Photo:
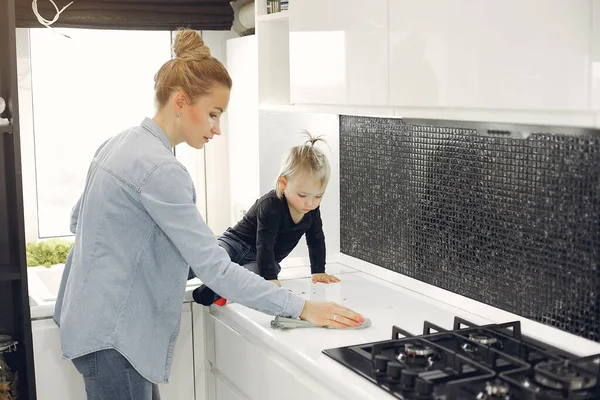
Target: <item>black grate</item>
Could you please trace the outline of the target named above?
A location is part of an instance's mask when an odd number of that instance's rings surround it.
[[[493,131],[483,124],[345,116],[340,116],[341,249],[344,253],[491,305],[596,341],[600,340],[600,131],[534,127],[494,124]]]

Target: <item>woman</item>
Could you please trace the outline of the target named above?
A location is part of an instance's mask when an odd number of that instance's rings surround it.
[[[172,154],[172,148],[183,141],[199,150],[220,132],[219,120],[228,103],[232,82],[224,66],[211,56],[199,35],[194,30],[182,30],[176,38],[173,47],[176,58],[165,63],[155,76],[157,112],[153,119],[145,119],[141,125],[125,131],[103,144],[96,153],[89,169],[84,191],[72,212],[71,230],[75,235],[75,243],[66,263],[55,308],[54,321],[60,326],[63,356],[71,360],[84,378],[88,399],[158,399],[156,384],[167,380],[177,337],[184,291],[189,268],[207,285],[232,300],[269,314],[304,319],[321,326],[327,325],[341,328],[363,322],[361,316],[337,304],[306,301],[290,292],[233,263],[204,222],[195,205],[195,191],[189,174]]]

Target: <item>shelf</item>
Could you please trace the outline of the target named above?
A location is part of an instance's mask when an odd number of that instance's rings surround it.
[[[258,37],[258,64],[259,102],[263,102],[281,104],[290,104],[290,98],[289,30],[288,18],[269,19],[268,22],[259,23],[257,27]],[[287,15],[287,11],[268,15],[263,17],[275,18],[280,16],[277,14]]]
[[[304,113],[333,114],[356,115],[378,117],[394,117],[394,107],[384,106],[363,106],[345,105],[323,104],[279,104],[274,102],[264,101],[259,104],[259,111],[270,111]]]
[[[20,280],[21,278],[21,274],[18,272],[12,272],[4,273],[0,272],[0,282],[7,281],[11,281]]]
[[[289,11],[287,10],[270,14],[260,15],[256,18],[257,22],[276,21],[287,21],[289,17]]]

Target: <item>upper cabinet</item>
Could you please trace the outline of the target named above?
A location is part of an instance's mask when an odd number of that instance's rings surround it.
[[[590,108],[594,81],[600,78],[593,75],[594,54],[593,19],[594,8],[600,7],[600,1],[526,0],[485,1],[477,0],[422,0],[417,2],[406,0],[389,0],[389,33],[390,99],[393,106],[450,107],[537,110],[584,110]]]
[[[289,33],[290,79],[290,103],[319,104],[376,105],[389,105],[388,21],[388,0],[298,0],[290,2]]]
[[[530,115],[530,121],[578,123],[591,124],[597,114],[600,122],[600,0],[515,0],[493,1],[471,0],[372,0],[296,0],[290,2],[289,23],[289,73],[289,84],[278,79],[277,70],[269,73],[276,87],[289,88],[289,102],[293,104],[360,106],[387,106],[407,115],[416,110],[436,110],[450,117],[461,110],[500,111],[509,113],[511,117]],[[272,63],[278,67],[288,67],[281,63]],[[259,34],[274,35],[264,30]],[[581,119],[571,121],[571,115]]]
[[[592,76],[591,91],[592,89],[591,98],[591,108],[600,112],[600,0],[593,0],[592,7],[592,28],[591,32],[592,48],[591,54]],[[597,126],[600,127],[600,114],[598,117],[598,122]]]

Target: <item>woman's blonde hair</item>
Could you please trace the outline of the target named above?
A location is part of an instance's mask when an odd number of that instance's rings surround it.
[[[229,89],[232,87],[232,80],[226,69],[220,61],[211,56],[210,50],[196,31],[191,29],[180,29],[175,39],[172,47],[175,57],[163,64],[154,77],[155,82],[154,86],[157,104],[160,109],[166,105],[173,91],[183,91],[189,98],[190,102],[195,102],[199,97],[208,93],[215,84],[219,84]]]
[[[283,195],[283,190],[281,186],[280,179],[282,177],[289,179],[302,175],[319,181],[322,188],[327,185],[330,175],[330,165],[325,154],[315,145],[318,141],[325,143],[321,136],[314,137],[307,131],[302,132],[308,139],[301,145],[292,147],[288,153],[282,165],[280,172],[276,181],[276,194],[281,199]]]

